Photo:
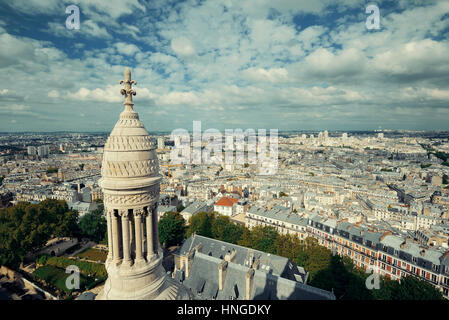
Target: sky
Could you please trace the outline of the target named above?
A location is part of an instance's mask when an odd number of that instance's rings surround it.
[[[449,1],[416,0],[342,1],[320,0],[208,0],[204,1],[136,0],[1,0],[0,5],[0,132],[35,131],[111,131],[123,109],[119,83],[126,67],[131,67],[133,79],[137,81],[134,107],[148,131],[171,131],[177,128],[192,130],[192,121],[202,121],[202,131],[210,128],[223,129],[334,130],[449,130]],[[80,30],[66,28],[66,8],[75,4],[80,10]],[[380,13],[380,29],[368,29],[366,7],[370,4],[378,5]]]

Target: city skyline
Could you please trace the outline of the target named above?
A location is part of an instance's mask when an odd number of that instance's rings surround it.
[[[109,132],[122,107],[119,86],[114,79],[119,78],[124,67],[130,67],[138,80],[136,106],[149,132],[171,131],[177,128],[191,129],[193,120],[203,121],[203,128],[251,128],[255,129],[351,131],[385,129],[396,130],[448,130],[449,116],[449,66],[448,23],[449,3],[442,1],[411,2],[407,1],[376,1],[380,11],[380,30],[367,30],[366,25],[366,1],[349,1],[333,4],[329,1],[283,1],[272,4],[267,2],[197,1],[165,2],[114,1],[78,2],[80,13],[80,30],[67,30],[65,23],[69,14],[64,12],[70,1],[43,1],[6,1],[0,5],[1,80],[0,95],[0,126],[4,132],[41,132],[64,131]]]
[[[110,134],[0,134],[0,239],[0,300],[73,300],[360,300],[441,300],[449,298],[449,132],[411,133],[369,132],[331,134],[327,132],[277,135],[277,130],[270,130],[268,157],[265,132],[250,130],[245,144],[244,134],[226,131],[225,145],[218,130],[200,131],[201,123],[193,122],[192,152],[186,130],[175,130],[169,137],[152,138],[134,109],[135,81],[127,67],[120,82],[124,108]]]

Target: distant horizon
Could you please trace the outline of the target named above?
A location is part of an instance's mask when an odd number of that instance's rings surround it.
[[[339,130],[317,129],[293,129],[289,130],[287,129],[283,130],[278,128],[278,133],[286,133],[291,132],[295,133],[302,132],[322,132],[327,131],[330,133],[396,133],[404,132],[417,133],[449,133],[449,130],[420,130],[398,129],[375,129],[371,130],[367,129],[363,130]],[[57,130],[53,131],[0,131],[0,135],[13,134],[56,134],[60,133],[71,134],[110,134],[111,131],[72,131]],[[170,133],[174,130],[147,130],[149,134],[154,133]],[[269,130],[270,128],[248,128],[250,129],[267,129]],[[205,128],[201,131],[203,132],[210,128]],[[190,133],[192,133],[192,130],[186,129]],[[239,128],[244,130],[249,129],[247,128]],[[232,130],[239,129],[237,128],[233,128]],[[269,132],[267,130],[267,135]]]

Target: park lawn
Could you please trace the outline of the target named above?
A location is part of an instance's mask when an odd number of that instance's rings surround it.
[[[92,261],[100,261],[104,263],[106,261],[107,255],[108,254],[107,251],[105,251],[93,248],[89,248],[75,255],[75,257],[85,258]]]
[[[39,279],[43,280],[47,283],[52,285],[58,289],[67,293],[69,293],[74,290],[67,288],[65,283],[67,278],[70,274],[66,273],[65,274],[65,270],[50,265],[46,265],[40,267],[33,272],[33,275]],[[80,289],[84,288],[90,283],[94,282],[94,279],[85,276],[80,273]]]

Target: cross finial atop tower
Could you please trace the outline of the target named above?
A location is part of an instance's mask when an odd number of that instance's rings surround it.
[[[132,108],[134,104],[132,100],[132,95],[136,95],[136,91],[132,88],[132,84],[137,85],[136,81],[132,80],[131,79],[131,72],[130,68],[126,68],[125,70],[124,77],[125,75],[125,80],[120,80],[119,84],[125,84],[125,88],[120,90],[120,94],[125,95],[125,100],[123,104],[125,105],[127,111],[128,110],[133,110],[133,108]]]

